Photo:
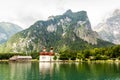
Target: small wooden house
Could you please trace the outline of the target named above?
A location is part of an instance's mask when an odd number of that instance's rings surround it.
[[[27,61],[32,60],[32,57],[30,56],[14,56],[9,59],[11,61]]]

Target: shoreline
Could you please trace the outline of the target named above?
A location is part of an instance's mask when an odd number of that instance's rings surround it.
[[[102,63],[108,62],[107,63],[111,62],[109,63],[116,62],[120,63],[120,60],[90,60],[86,61],[74,60],[60,60],[58,61],[51,61],[54,62],[65,62],[66,64],[66,62],[70,63],[75,62],[88,62],[89,64],[89,62]],[[39,60],[35,59],[30,60],[26,61],[12,61],[5,59],[7,60],[0,60],[0,62],[41,62]]]

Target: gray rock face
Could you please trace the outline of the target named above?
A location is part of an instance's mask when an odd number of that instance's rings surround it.
[[[4,43],[13,35],[18,32],[22,30],[22,28],[17,25],[11,23],[5,22],[0,22],[0,44]]]
[[[91,26],[88,19],[85,20],[87,21],[79,21],[77,25],[74,30],[75,34],[82,39],[88,42],[89,43],[94,44],[92,45],[97,44],[97,40],[99,37],[97,33],[91,29]]]
[[[120,10],[118,9],[116,9],[111,16],[106,19],[105,22],[103,22],[99,24],[95,27],[94,28],[95,31],[97,31],[101,38],[104,40],[112,42],[116,44],[120,44]]]

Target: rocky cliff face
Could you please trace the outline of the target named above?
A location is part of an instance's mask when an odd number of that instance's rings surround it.
[[[120,10],[118,9],[117,9],[113,12],[112,16],[111,14],[109,18],[108,16],[108,18],[104,20],[105,21],[97,25],[94,29],[96,31],[97,31],[101,38],[104,40],[112,42],[116,44],[120,44]]]
[[[41,48],[45,46],[48,48],[52,46],[56,51],[68,49],[78,50],[88,48],[104,46],[106,46],[110,43],[102,41],[97,38],[99,38],[98,34],[91,29],[91,25],[86,12],[87,11],[73,12],[71,10],[67,10],[63,15],[54,16],[50,16],[48,20],[44,21],[38,21],[34,24],[30,26],[31,27],[18,33],[11,37],[6,44],[1,47],[0,50],[2,52],[31,52],[40,51]],[[106,44],[101,44],[103,42]]]
[[[22,30],[22,28],[17,25],[11,23],[5,22],[0,22],[0,44],[4,43],[13,35],[18,32]]]

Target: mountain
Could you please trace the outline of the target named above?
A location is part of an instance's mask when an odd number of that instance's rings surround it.
[[[116,44],[120,44],[120,10],[118,9],[117,9],[110,15],[108,15],[110,16],[106,19],[101,23],[99,23],[95,28],[94,26],[94,30],[98,32],[98,33],[102,39]]]
[[[20,32],[19,32],[10,38],[7,42],[7,43],[2,46],[1,45],[0,52],[22,52],[26,53],[33,52],[37,52],[41,51],[44,46],[48,49],[52,46],[56,52],[61,51],[63,51],[67,49],[78,50],[83,49],[87,49],[95,47],[103,47],[113,45],[113,44],[99,39],[99,37],[97,33],[91,29],[91,25],[86,11],[72,12],[71,10],[67,10],[63,15],[51,16],[45,21],[41,21],[43,20],[38,21],[32,25],[27,29]]]
[[[18,32],[22,30],[23,29],[19,26],[15,24],[6,22],[0,22],[0,44],[4,43],[13,35]]]

